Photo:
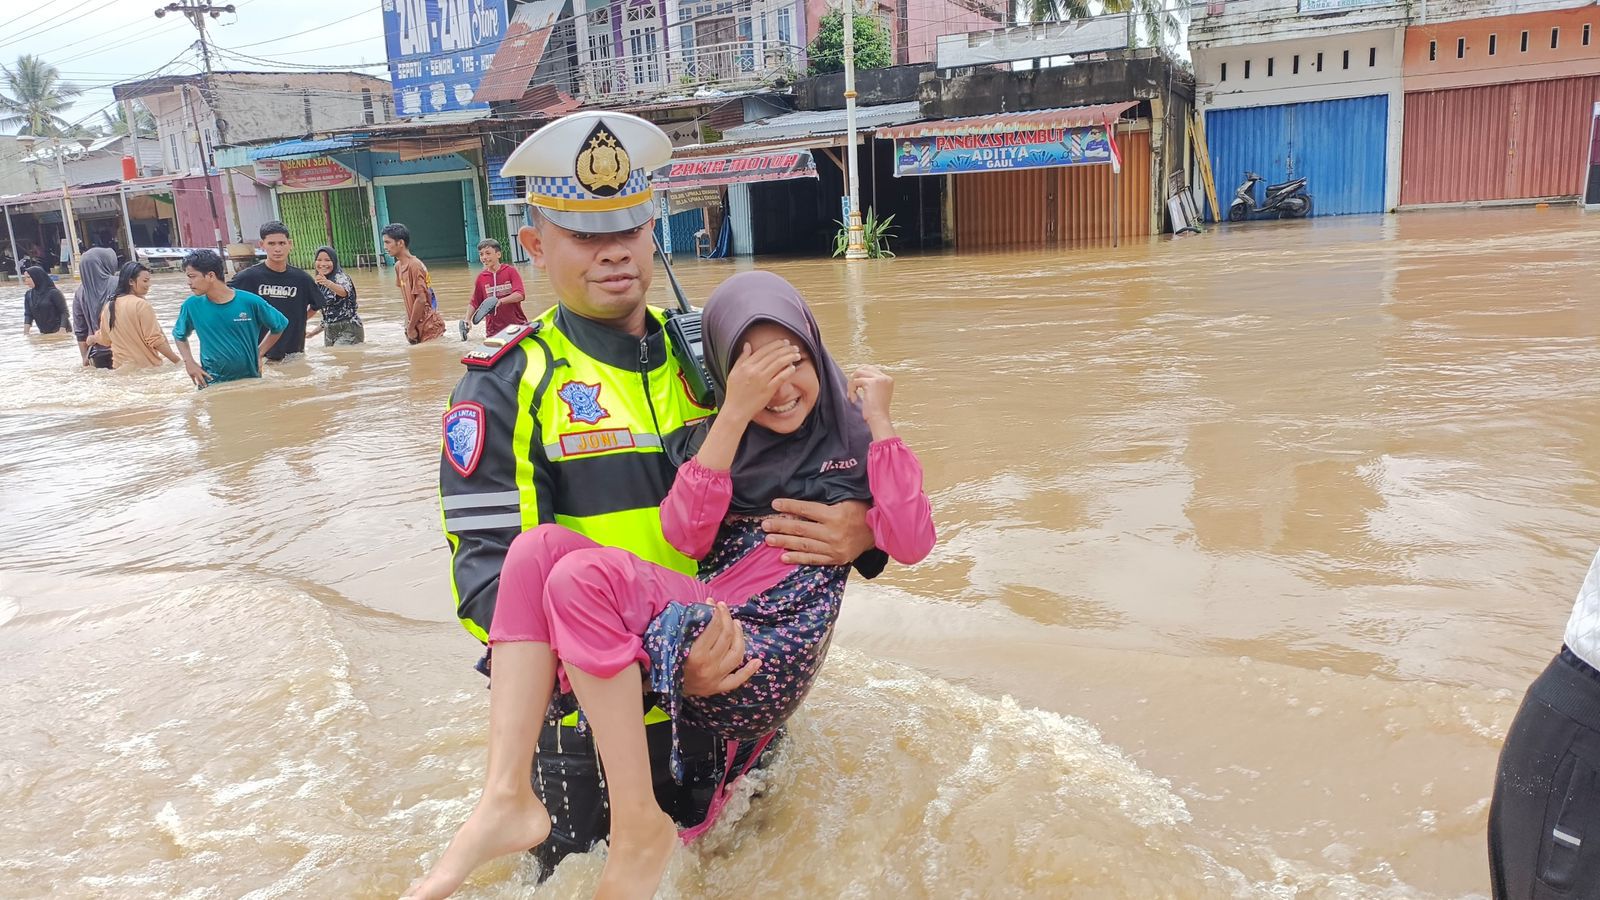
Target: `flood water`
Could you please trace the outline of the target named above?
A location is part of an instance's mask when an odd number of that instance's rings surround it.
[[[1568,210],[1459,212],[1262,225],[1094,250],[905,258],[851,265],[831,260],[762,261],[803,288],[839,360],[891,368],[901,431],[923,459],[942,541],[927,563],[852,584],[830,662],[755,803],[674,864],[665,895],[681,897],[1456,897],[1488,894],[1483,833],[1496,753],[1522,691],[1553,653],[1600,528],[1600,220]],[[466,816],[482,770],[487,699],[474,641],[455,623],[436,496],[438,425],[464,346],[454,338],[471,271],[434,267],[448,338],[408,348],[390,275],[355,272],[369,344],[308,351],[253,381],[194,391],[178,369],[126,375],[79,368],[69,338],[20,335],[14,282],[0,324],[0,797],[0,892],[9,897],[396,897]],[[517,898],[533,893],[527,865],[511,860],[479,872],[465,897]],[[570,860],[537,896],[584,896],[602,864],[599,853]],[[679,276],[695,298],[750,262],[681,261]],[[169,328],[184,290],[181,276],[161,275],[151,298]],[[540,275],[524,266],[535,308],[549,303]]]

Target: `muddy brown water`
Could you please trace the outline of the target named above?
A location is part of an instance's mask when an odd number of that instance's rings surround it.
[[[892,369],[902,432],[923,457],[942,539],[930,561],[851,586],[833,657],[756,801],[675,863],[665,895],[855,897],[1456,897],[1488,894],[1483,832],[1495,754],[1523,689],[1554,651],[1600,525],[1600,220],[1568,210],[1437,213],[1258,226],[1096,250],[912,257],[854,265],[828,260],[763,260],[808,294],[836,356]],[[194,392],[176,369],[130,375],[79,369],[69,340],[20,334],[15,284],[0,336],[0,797],[0,892],[9,897],[395,897],[467,813],[482,766],[487,692],[471,668],[476,644],[453,621],[435,486],[438,423],[464,347],[453,337],[413,349],[402,342],[398,294],[386,276],[355,272],[369,344],[311,351],[253,381]],[[481,871],[466,897],[526,897],[532,873],[515,859]],[[599,853],[569,861],[539,896],[582,896],[601,866]],[[679,276],[695,297],[751,262],[683,262]],[[465,306],[470,270],[434,267],[447,320]],[[184,292],[181,278],[162,275],[151,297],[168,327]],[[524,267],[536,307],[549,303],[539,275]]]

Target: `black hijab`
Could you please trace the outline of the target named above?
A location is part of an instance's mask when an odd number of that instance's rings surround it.
[[[870,500],[866,468],[871,434],[859,410],[847,398],[847,379],[824,347],[817,323],[802,297],[789,282],[770,272],[750,271],[727,278],[710,296],[702,313],[706,359],[719,405],[724,400],[726,381],[746,331],[757,322],[772,322],[792,332],[808,352],[820,382],[815,406],[798,431],[779,435],[751,422],[732,463],[733,496],[729,511],[744,515],[768,515],[773,499],[786,498],[831,504],[847,500]]]
[[[25,292],[24,301],[28,315],[39,327],[41,333],[52,333],[60,329],[64,323],[62,313],[66,306],[65,299],[58,288],[45,270],[39,266],[31,266],[24,270],[30,281],[30,288]]]

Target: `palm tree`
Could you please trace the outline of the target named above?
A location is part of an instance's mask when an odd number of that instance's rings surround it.
[[[106,135],[127,135],[130,131],[126,113],[127,105],[119,103],[116,107],[116,115],[109,112],[102,113],[103,119],[102,129]],[[153,136],[157,130],[156,122],[148,110],[140,107],[135,114],[135,136]]]
[[[1166,47],[1175,43],[1179,37],[1180,25],[1172,0],[1015,0],[1017,20],[1027,23],[1044,23],[1080,20],[1102,15],[1131,15],[1134,33],[1130,37],[1130,46]]]
[[[58,69],[37,56],[23,55],[18,57],[14,67],[0,66],[0,77],[5,83],[6,93],[0,94],[0,128],[16,129],[16,133],[38,136],[61,135],[69,130],[69,125],[61,114],[70,107],[72,99],[82,94],[79,88],[62,80]]]

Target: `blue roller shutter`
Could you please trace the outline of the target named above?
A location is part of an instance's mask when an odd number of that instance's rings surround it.
[[[1388,110],[1388,96],[1378,96],[1237,109],[1211,110],[1206,113],[1206,133],[1220,203],[1226,208],[1246,171],[1255,171],[1273,184],[1295,178],[1307,178],[1315,216],[1383,212],[1384,208]],[[1257,187],[1258,202],[1264,195],[1262,186]]]

